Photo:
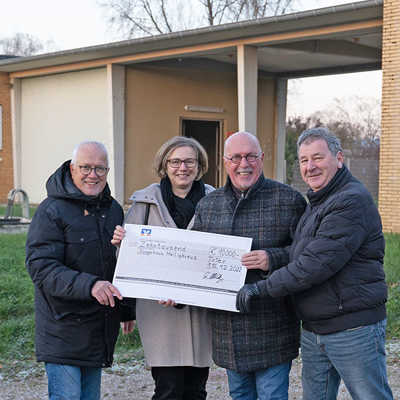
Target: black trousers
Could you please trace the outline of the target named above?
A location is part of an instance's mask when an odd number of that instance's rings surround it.
[[[152,400],[205,400],[207,396],[206,385],[209,373],[209,368],[207,367],[203,368],[182,366],[184,367],[152,367],[151,370],[152,375],[155,382],[155,391]]]

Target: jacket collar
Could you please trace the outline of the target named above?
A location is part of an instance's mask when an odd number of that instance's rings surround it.
[[[312,207],[323,202],[332,194],[336,192],[340,188],[346,184],[351,178],[352,176],[350,172],[344,164],[336,173],[327,186],[326,186],[320,190],[315,192],[310,189],[307,191],[307,196]]]
[[[261,174],[257,181],[245,192],[244,193],[244,198],[248,198],[254,195],[262,186],[265,180],[263,173],[261,173]],[[232,197],[237,198],[237,197],[233,189],[233,185],[231,181],[229,176],[228,175],[226,183],[224,187],[224,191],[225,195]]]
[[[136,191],[130,196],[129,200],[133,202],[139,202],[152,203],[156,204],[162,202],[162,198],[161,194],[160,185],[159,183],[154,183],[142,189]],[[206,195],[213,191],[215,189],[211,186],[205,183],[205,189]]]
[[[49,197],[72,200],[73,201],[80,201],[89,204],[101,205],[102,203],[107,204],[112,200],[110,189],[107,183],[102,193],[97,196],[88,196],[79,190],[73,182],[70,171],[70,166],[71,160],[68,160],[61,165],[49,178],[46,184],[47,193]]]

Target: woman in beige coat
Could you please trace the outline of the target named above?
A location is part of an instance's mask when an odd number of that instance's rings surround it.
[[[185,305],[175,304],[174,300],[159,301],[136,299],[136,318],[147,364],[150,366],[155,385],[153,400],[202,400],[206,398],[206,386],[211,358],[210,332],[206,309]],[[155,157],[155,169],[161,179],[160,184],[156,183],[134,193],[131,198],[133,202],[123,223],[141,224],[146,223],[146,215],[148,225],[187,229],[192,227],[195,208],[199,199],[214,189],[208,185],[204,185],[200,178],[208,169],[207,155],[203,147],[194,139],[178,136],[172,138],[162,145]],[[117,227],[112,242],[118,246],[125,233],[122,227]]]

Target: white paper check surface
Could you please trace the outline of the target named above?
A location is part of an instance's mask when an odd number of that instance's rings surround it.
[[[250,251],[252,239],[234,236],[214,234],[180,229],[166,228],[156,226],[125,224],[126,235],[121,245],[114,277],[113,283],[120,291],[122,296],[158,300],[172,299],[177,303],[234,311],[237,291],[243,286],[247,270],[242,266],[240,261],[243,254]]]

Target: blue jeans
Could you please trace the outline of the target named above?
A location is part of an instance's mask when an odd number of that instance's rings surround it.
[[[375,324],[347,330],[327,335],[319,335],[303,330],[301,339],[302,369],[303,400],[333,400],[337,398],[338,388],[342,378],[353,400],[392,400],[393,396],[387,381],[385,349],[385,339],[386,319]]]
[[[48,384],[49,400],[100,400],[101,374],[101,368],[72,366],[60,364],[45,363],[46,372],[48,377]]]
[[[289,375],[291,367],[291,362],[282,364],[265,369],[247,373],[239,373],[232,370],[227,370],[229,389],[230,395],[233,400],[288,400]]]

